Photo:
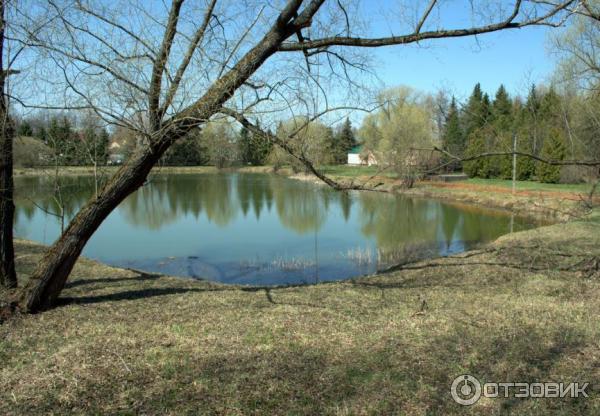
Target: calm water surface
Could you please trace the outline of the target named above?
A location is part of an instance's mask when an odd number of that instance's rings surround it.
[[[227,283],[264,285],[306,283],[347,278],[367,274],[409,259],[446,255],[463,251],[507,233],[535,227],[531,221],[499,212],[466,206],[455,206],[432,200],[414,199],[379,193],[338,193],[325,187],[267,174],[170,174],[153,176],[145,186],[122,203],[103,224],[84,249],[84,255],[113,265],[169,274],[215,280]],[[53,198],[53,179],[45,177],[16,178],[17,198],[16,235],[50,245],[60,233],[60,220],[47,212],[57,212],[57,206]],[[61,179],[63,204],[68,217],[72,216],[94,191],[91,177],[69,177]]]

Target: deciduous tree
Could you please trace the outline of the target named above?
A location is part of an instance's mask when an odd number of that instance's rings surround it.
[[[498,18],[486,20],[471,27],[446,29],[431,19],[436,9],[443,10],[435,0],[418,8],[419,19],[401,35],[374,37],[360,30],[358,7],[350,8],[347,2],[318,0],[288,0],[279,7],[271,2],[250,2],[222,3],[212,0],[205,6],[182,0],[173,0],[164,13],[157,13],[144,2],[126,2],[110,5],[92,0],[81,2],[48,0],[37,6],[38,12],[53,17],[51,27],[40,33],[29,33],[31,44],[52,60],[53,68],[66,79],[62,85],[55,84],[56,93],[69,93],[67,107],[90,108],[109,123],[134,129],[140,144],[137,150],[99,192],[74,217],[64,232],[49,249],[23,290],[20,306],[23,311],[33,312],[50,307],[54,304],[84,246],[95,231],[116,206],[144,183],[152,168],[177,140],[221,114],[249,113],[279,93],[301,105],[306,102],[298,87],[314,79],[312,67],[317,57],[325,57],[334,63],[327,76],[331,83],[338,82],[349,69],[349,61],[344,56],[345,47],[376,47],[404,44],[440,38],[462,37],[540,24],[559,24],[566,15],[566,7],[574,5],[577,0],[567,0],[556,3],[517,1],[509,7],[499,0]],[[286,75],[300,67],[307,67],[303,77]],[[318,81],[325,84],[326,80],[321,74]],[[311,161],[299,154],[298,160]],[[132,16],[141,19],[125,21]],[[279,143],[292,151],[283,141]]]

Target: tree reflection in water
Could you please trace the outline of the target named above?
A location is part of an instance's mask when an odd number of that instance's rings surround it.
[[[372,272],[379,268],[410,259],[459,252],[509,232],[511,220],[506,214],[471,207],[446,204],[435,201],[371,192],[353,193],[335,192],[326,187],[274,175],[224,173],[220,174],[155,174],[145,186],[125,200],[104,227],[110,227],[109,241],[127,235],[131,242],[147,248],[132,259],[154,264],[172,264],[182,257],[181,274],[196,276],[211,270],[220,278],[244,279],[251,274],[265,276],[298,273],[305,280],[318,261],[317,273],[331,279]],[[60,212],[53,197],[54,179],[46,177],[22,177],[16,179],[16,231],[20,236],[46,242],[32,224],[40,224],[57,235],[56,219],[46,212]],[[64,210],[68,220],[76,212],[93,192],[92,177],[67,176],[61,179]],[[91,247],[86,254],[110,262],[113,258],[109,247],[101,247],[102,257]],[[519,218],[513,220],[514,231],[527,228],[532,225]],[[166,261],[167,252],[175,254]]]

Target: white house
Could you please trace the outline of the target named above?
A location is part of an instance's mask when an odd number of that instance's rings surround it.
[[[364,153],[361,146],[355,146],[349,151],[348,155],[347,164],[356,166],[363,165],[371,166],[373,165],[377,165],[377,161],[371,151],[364,155]]]

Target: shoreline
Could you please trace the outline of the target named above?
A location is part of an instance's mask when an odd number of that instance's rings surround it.
[[[373,191],[402,195],[413,198],[433,199],[452,204],[471,206],[495,210],[545,222],[563,222],[579,218],[585,214],[583,207],[579,206],[579,201],[569,194],[565,192],[569,197],[564,199],[556,196],[548,197],[543,191],[536,195],[529,193],[513,195],[504,193],[500,195],[483,191],[467,191],[451,188],[445,183],[429,181],[423,181],[416,183],[414,187],[409,189],[403,188],[398,181],[390,178],[377,176],[370,180],[380,185]],[[318,185],[327,186],[321,180],[311,175],[303,174],[291,174],[285,176],[295,180],[311,182]],[[330,177],[343,185],[350,185],[359,181],[329,174]]]
[[[327,175],[336,181],[344,185],[359,183],[378,185],[372,191],[391,193],[410,197],[432,199],[448,202],[498,210],[537,220],[553,222],[562,222],[581,217],[585,213],[581,203],[586,196],[581,192],[534,190],[520,190],[514,195],[502,188],[471,185],[467,185],[463,182],[446,183],[429,181],[419,181],[410,189],[403,188],[397,180],[383,175],[374,176],[362,175],[358,171],[356,176]],[[313,175],[302,173],[294,173],[288,166],[277,170],[270,166],[247,166],[218,169],[212,166],[184,166],[180,167],[164,166],[154,168],[151,173],[174,174],[227,173],[259,173],[279,175],[295,180],[304,181],[326,186],[322,181]],[[68,166],[60,169],[58,174],[67,176],[94,175],[93,167],[84,166],[78,167]],[[55,168],[15,168],[14,177],[30,177],[52,172]],[[101,176],[112,175],[119,166],[104,166],[98,170]]]

